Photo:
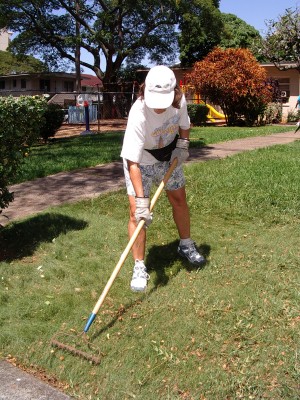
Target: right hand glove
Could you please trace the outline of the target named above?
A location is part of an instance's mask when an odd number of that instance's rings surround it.
[[[150,211],[150,201],[149,197],[136,197],[135,200],[135,204],[136,206],[135,217],[138,224],[143,218],[145,221],[145,226],[147,227],[151,224],[152,220],[152,214]]]

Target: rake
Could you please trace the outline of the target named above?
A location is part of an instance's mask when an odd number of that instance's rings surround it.
[[[128,255],[140,232],[144,228],[145,221],[141,220],[138,224],[134,232],[120,258],[109,279],[91,313],[84,328],[83,332],[77,336],[85,335],[94,321],[100,308],[102,305],[112,285],[120,271]],[[51,341],[51,344],[56,347],[62,349],[86,359],[96,364],[100,364],[100,358],[89,354],[80,350],[73,346],[67,345],[61,342],[54,337]],[[152,211],[161,193],[177,165],[178,161],[176,157],[171,164],[162,181],[158,187],[151,201],[150,206],[150,211]]]

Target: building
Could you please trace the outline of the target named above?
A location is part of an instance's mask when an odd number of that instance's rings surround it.
[[[5,29],[0,29],[0,51],[6,51],[10,42],[11,38],[11,37],[13,33],[8,31],[4,28]]]
[[[64,107],[76,104],[76,93],[74,93],[76,85],[76,76],[74,73],[54,72],[48,73],[13,73],[0,76],[0,96],[10,96],[18,97],[22,95],[44,95],[49,97],[49,102],[58,104]],[[86,74],[81,74],[81,86],[83,92],[97,92],[103,88],[102,81],[94,75]],[[5,28],[0,30],[0,51],[6,51],[11,39],[12,32],[7,31]]]
[[[294,111],[298,96],[300,95],[300,73],[296,68],[296,64],[289,63],[283,64],[283,68],[285,65],[288,69],[282,71],[275,67],[274,63],[262,63],[261,66],[266,70],[267,74],[267,78],[271,78],[277,81],[281,92],[281,96],[280,100],[282,105],[282,109],[283,121],[285,122],[289,113]],[[192,70],[188,68],[181,69],[183,68],[173,68],[177,81],[178,82],[185,82],[185,75],[189,73]]]
[[[295,109],[297,99],[300,94],[300,74],[295,65],[290,63],[285,64],[286,67],[294,67],[284,70],[280,70],[271,63],[264,63],[260,65],[267,70],[267,77],[274,79],[278,82],[281,94],[282,108],[283,119],[286,120],[289,112],[293,112]]]
[[[75,105],[76,101],[75,85],[76,81],[76,77],[75,73],[53,72],[47,73],[25,73],[4,75],[0,76],[0,96],[10,96],[18,97],[22,95],[44,95],[49,97],[49,102],[59,104],[64,107],[71,105]],[[82,74],[82,92],[98,92],[102,87],[102,81],[95,76],[87,74]]]
[[[73,81],[72,87],[67,89],[73,89],[60,92],[56,92],[52,96],[50,92],[50,98],[48,102],[58,104],[65,108],[71,105],[76,105],[77,101],[77,95],[74,91],[75,83],[76,78],[74,74],[67,74],[68,76],[72,75]],[[87,74],[81,74],[81,91],[84,93],[90,93],[92,101],[98,101],[97,93],[103,89],[103,85],[101,80],[97,77],[93,75]],[[65,85],[66,80],[63,84]],[[66,85],[68,86],[68,82]],[[95,93],[94,95],[91,94]],[[72,93],[67,92],[73,92]]]

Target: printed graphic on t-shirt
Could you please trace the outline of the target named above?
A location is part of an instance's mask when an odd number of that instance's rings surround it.
[[[163,125],[157,128],[150,134],[152,138],[153,138],[155,142],[155,147],[153,148],[161,148],[166,146],[174,139],[174,135],[178,133],[178,128],[179,116],[175,115],[173,116],[163,123]]]

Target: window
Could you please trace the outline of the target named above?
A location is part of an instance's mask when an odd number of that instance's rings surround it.
[[[15,79],[14,78],[12,84],[13,88],[16,88],[17,86],[17,80]]]
[[[48,79],[41,79],[40,82],[40,90],[44,92],[49,92],[50,90],[50,80]]]
[[[4,90],[5,88],[5,81],[4,80],[0,80],[0,90]]]
[[[27,84],[26,83],[26,79],[21,79],[21,89],[26,89]]]
[[[67,92],[73,92],[74,90],[74,82],[68,81],[64,81],[64,91]]]

